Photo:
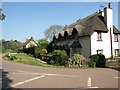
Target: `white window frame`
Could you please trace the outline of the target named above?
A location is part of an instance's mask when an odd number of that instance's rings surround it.
[[[102,32],[97,32],[97,41],[102,41]]]

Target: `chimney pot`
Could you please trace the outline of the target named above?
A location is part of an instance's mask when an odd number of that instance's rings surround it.
[[[108,8],[111,8],[111,3],[108,3]]]

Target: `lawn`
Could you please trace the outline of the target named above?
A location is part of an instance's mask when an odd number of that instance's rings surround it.
[[[23,64],[35,65],[35,66],[42,66],[42,67],[58,67],[58,66],[53,66],[53,65],[50,65],[43,62],[40,60],[36,58],[34,58],[32,55],[26,54],[25,53],[12,54],[9,57],[8,54],[4,56],[4,58],[5,60],[13,61],[13,62],[19,62],[19,63],[23,63]],[[61,67],[59,66],[59,67]]]

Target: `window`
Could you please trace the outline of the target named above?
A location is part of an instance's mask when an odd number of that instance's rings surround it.
[[[119,49],[115,49],[115,56],[119,56]]]
[[[97,50],[97,54],[103,54],[103,50],[101,49],[102,50]]]
[[[102,41],[102,33],[101,32],[97,32],[97,41]]]
[[[118,42],[118,34],[114,34],[114,41],[117,42]]]

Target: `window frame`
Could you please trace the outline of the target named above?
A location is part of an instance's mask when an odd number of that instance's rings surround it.
[[[97,41],[102,41],[102,32],[97,32]]]
[[[118,34],[114,34],[114,42],[119,42],[118,38]]]

